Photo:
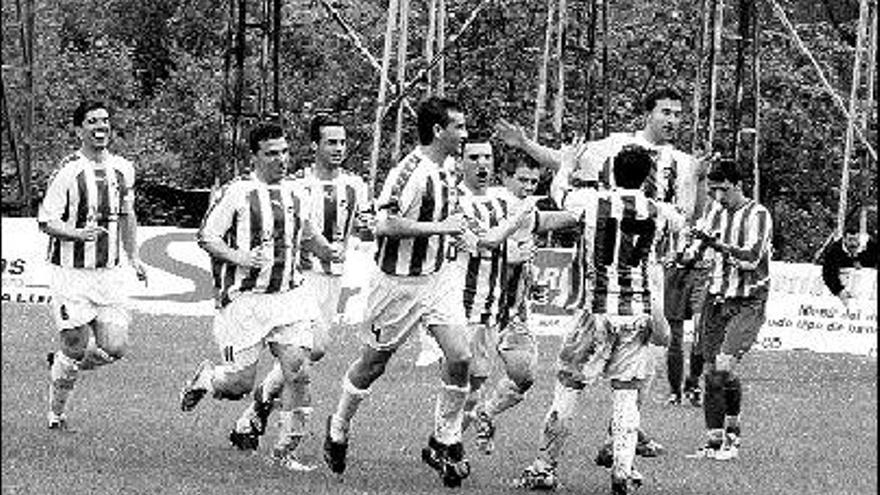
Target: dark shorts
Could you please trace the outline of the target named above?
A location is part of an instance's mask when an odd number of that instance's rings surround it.
[[[667,319],[682,321],[691,319],[695,313],[699,313],[705,300],[709,276],[709,268],[701,266],[686,268],[673,264],[665,267],[664,290],[664,313]]]
[[[748,351],[755,342],[760,328],[765,321],[766,307],[766,298],[737,298],[723,299],[709,294],[702,309],[699,326],[699,349],[706,363],[713,363],[718,354],[723,353],[739,359]]]

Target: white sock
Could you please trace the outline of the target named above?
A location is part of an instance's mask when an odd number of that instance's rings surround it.
[[[369,394],[369,389],[363,390],[355,387],[346,376],[343,379],[342,393],[338,402],[336,412],[331,416],[330,432],[330,436],[333,441],[339,442],[343,442],[347,440],[349,427],[352,419],[356,413],[361,403]]]
[[[491,398],[485,408],[486,413],[493,417],[513,407],[522,402],[524,395],[520,390],[518,385],[508,377],[504,377],[499,381],[494,390]]]
[[[261,395],[259,398],[260,402],[270,402],[279,396],[284,385],[284,376],[280,364],[276,362],[272,368],[262,381],[260,385]]]
[[[63,415],[66,407],[67,402],[76,382],[79,370],[79,363],[72,359],[59,350],[55,355],[52,367],[50,369],[49,406],[51,412],[58,416]]]
[[[539,450],[538,459],[552,466],[556,466],[564,448],[567,438],[570,433],[569,424],[579,400],[581,390],[567,387],[557,381],[555,386],[553,402],[545,417],[542,432],[542,444]]]
[[[629,479],[632,471],[636,448],[640,418],[638,407],[638,391],[631,389],[615,389],[613,393],[612,430],[613,448],[613,476],[619,479]]]
[[[440,392],[437,397],[435,408],[435,419],[434,436],[437,441],[445,445],[450,445],[461,442],[462,423],[464,412],[464,405],[469,393],[469,387],[460,387],[448,384],[444,384]]]

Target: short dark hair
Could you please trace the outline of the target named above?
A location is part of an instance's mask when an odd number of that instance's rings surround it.
[[[455,111],[462,112],[460,104],[453,100],[448,98],[432,96],[426,99],[419,106],[417,112],[417,127],[420,145],[430,145],[433,141],[433,128],[435,124],[444,127],[450,123],[449,112]]]
[[[76,127],[80,127],[85,119],[86,114],[91,111],[99,109],[103,109],[112,115],[112,109],[107,103],[101,100],[82,100],[73,112],[73,125]]]
[[[643,102],[643,109],[645,113],[652,112],[656,106],[657,102],[661,100],[666,99],[677,101],[682,101],[682,95],[677,91],[669,87],[665,87],[653,91],[646,96]]]
[[[259,151],[260,147],[259,146],[260,142],[275,139],[286,137],[283,128],[278,124],[270,122],[265,122],[257,125],[250,131],[248,139],[251,152],[255,154]]]
[[[344,127],[344,126],[340,119],[330,114],[324,113],[320,113],[312,118],[309,129],[310,142],[317,144],[320,142],[321,136],[321,129],[324,127]]]
[[[744,177],[736,163],[733,159],[727,158],[722,158],[712,165],[707,175],[707,180],[713,182],[719,182],[728,181],[734,184],[740,183]]]
[[[524,151],[517,149],[507,153],[507,155],[502,157],[496,157],[496,169],[502,171],[505,176],[512,177],[518,168],[525,167],[529,169],[538,169],[540,172],[541,166],[539,162],[538,162]]]
[[[653,164],[653,157],[650,151],[640,146],[634,145],[630,145],[625,147],[614,157],[613,164],[613,173],[616,185],[623,188],[630,189],[635,189],[639,188],[648,176]]]

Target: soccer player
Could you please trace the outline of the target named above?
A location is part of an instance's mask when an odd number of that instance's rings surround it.
[[[534,339],[525,324],[525,315],[509,315],[526,304],[523,295],[530,272],[525,264],[531,259],[531,244],[521,244],[530,240],[535,226],[535,209],[533,204],[524,201],[537,183],[537,169],[513,164],[505,168],[507,177],[512,174],[506,170],[515,170],[517,186],[515,193],[506,188],[494,188],[489,194],[489,186],[495,164],[493,146],[487,138],[472,138],[465,145],[461,162],[462,182],[459,189],[459,203],[465,215],[478,234],[477,251],[458,257],[458,263],[464,275],[464,305],[471,335],[470,395],[465,405],[465,430],[470,423],[476,424],[477,446],[487,454],[492,453],[495,430],[493,418],[498,414],[518,404],[534,381],[537,350]],[[492,367],[493,350],[497,351],[504,365],[505,376],[495,388],[489,401],[481,405],[481,393]]]
[[[615,156],[613,170],[616,188],[602,191],[583,189],[572,194],[562,205],[566,210],[574,212],[583,224],[581,245],[578,254],[584,267],[582,284],[589,282],[591,291],[581,291],[576,322],[565,338],[559,353],[559,368],[553,401],[543,424],[543,441],[536,460],[523,471],[522,484],[530,489],[553,489],[557,484],[556,470],[580,393],[588,383],[602,374],[610,380],[612,391],[612,493],[623,494],[641,484],[641,476],[633,469],[640,419],[638,396],[642,383],[649,375],[652,362],[648,344],[665,346],[670,334],[663,313],[662,268],[655,256],[656,241],[669,224],[684,226],[684,218],[667,205],[647,198],[640,188],[651,170],[652,159],[648,150],[634,146],[624,148]]]
[[[81,370],[87,370],[114,362],[126,353],[130,317],[126,305],[126,279],[129,274],[122,266],[120,243],[139,280],[146,282],[146,270],[138,255],[136,237],[137,224],[134,207],[134,168],[132,162],[108,151],[111,135],[111,109],[105,102],[84,100],[73,112],[73,123],[80,141],[79,151],[65,158],[51,180],[38,212],[39,228],[50,237],[48,255],[51,271],[52,313],[60,334],[61,348],[48,356],[50,372],[48,427],[54,430],[68,430],[66,405]]]
[[[736,366],[754,343],[764,319],[770,282],[769,265],[772,252],[772,221],[769,210],[743,194],[743,178],[732,160],[721,160],[708,174],[708,186],[715,201],[694,229],[696,240],[693,249],[698,254],[702,251],[713,260],[713,265],[707,296],[701,316],[700,343],[707,367],[704,378],[705,390],[703,407],[708,434],[708,442],[693,456],[724,460],[737,458],[741,435],[740,416],[742,396],[741,382],[736,373]]]
[[[858,224],[850,223],[845,226],[843,238],[834,241],[825,249],[822,259],[822,277],[825,284],[831,293],[840,299],[844,306],[848,306],[853,296],[847,288],[842,279],[845,273],[854,269],[865,268],[876,268],[878,255],[876,240],[872,239],[869,235],[860,233]]]
[[[614,158],[625,147],[635,145],[650,150],[652,157],[652,167],[641,188],[648,198],[674,204],[692,225],[699,216],[706,201],[705,171],[704,159],[693,157],[675,148],[672,143],[676,136],[680,125],[682,109],[682,96],[671,88],[661,88],[648,94],[643,101],[643,128],[634,132],[613,133],[601,140],[586,143],[577,139],[570,145],[557,150],[542,145],[526,136],[520,127],[505,121],[499,122],[496,127],[497,135],[509,145],[522,149],[543,165],[557,171],[551,186],[555,197],[562,200],[576,187],[588,186],[606,189],[616,185],[611,169]],[[668,272],[665,276],[670,283],[665,287],[664,293],[671,303],[670,324],[675,342],[666,352],[670,375],[680,377],[683,373],[683,357],[682,346],[684,322],[682,317],[688,316],[682,309],[692,300],[698,300],[700,292],[693,289],[705,284],[707,270],[701,265],[684,267],[674,262],[677,244],[673,244],[669,252]],[[640,432],[640,455],[651,457],[664,453],[662,445]],[[610,443],[600,449],[596,459],[598,464],[607,465],[610,461]],[[653,368],[640,393],[640,404],[648,399],[648,392],[654,376]],[[696,377],[701,373],[701,358],[691,352],[691,366]],[[699,393],[699,387],[688,382],[696,387],[688,390],[689,398]],[[677,386],[671,392],[671,396],[676,397]],[[657,353],[660,349],[652,349],[652,353]]]
[[[307,247],[326,260],[338,261],[341,255],[311,224],[305,205],[307,199],[291,180],[284,180],[289,154],[288,143],[282,128],[276,124],[258,124],[250,133],[249,142],[254,172],[247,178],[235,179],[226,185],[207,213],[198,234],[199,245],[211,255],[218,310],[214,319],[213,332],[223,357],[223,364],[215,366],[204,360],[182,391],[180,403],[182,411],[192,411],[207,393],[219,399],[239,400],[253,389],[260,351],[266,346],[280,364],[284,381],[281,397],[280,427],[271,458],[290,470],[308,470],[312,468],[299,461],[295,451],[305,433],[307,412],[311,407],[309,381],[304,368],[311,355],[318,318],[316,306],[297,266],[301,251]]]
[[[295,184],[305,192],[312,226],[343,255],[347,250],[350,238],[361,213],[367,206],[366,184],[360,177],[341,168],[347,152],[346,130],[340,120],[325,114],[319,114],[310,122],[310,138],[315,157],[314,165],[297,170]],[[329,342],[331,329],[336,324],[337,308],[342,286],[343,261],[323,261],[310,251],[302,251],[300,261],[306,287],[313,292],[319,309],[320,325],[316,328],[309,363],[314,363],[321,359]],[[254,390],[252,402],[242,413],[229,435],[230,442],[241,450],[257,450],[259,437],[263,434],[275,400],[281,392],[284,381],[280,364],[276,363],[264,379]],[[308,424],[309,409],[298,410],[303,424]],[[308,379],[310,364],[303,369],[303,379]]]
[[[328,419],[324,447],[324,458],[333,473],[341,474],[345,471],[351,421],[374,381],[382,375],[390,358],[420,325],[424,325],[443,351],[442,386],[437,397],[434,430],[422,452],[422,459],[439,473],[446,486],[459,486],[470,470],[461,441],[463,407],[469,391],[468,382],[470,355],[461,287],[455,284],[461,280],[446,266],[446,256],[455,253],[456,236],[462,240],[468,227],[464,215],[455,212],[450,200],[454,185],[441,166],[448,156],[458,156],[467,137],[465,115],[457,103],[446,98],[431,97],[421,103],[417,111],[417,127],[420,144],[389,172],[376,205],[377,270],[371,277],[367,293],[366,316],[363,326],[364,343],[360,356],[350,366],[343,379],[342,392],[335,411]]]

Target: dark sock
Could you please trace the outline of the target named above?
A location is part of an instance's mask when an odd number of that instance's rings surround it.
[[[724,419],[727,409],[724,386],[727,372],[711,371],[705,376],[705,390],[703,402],[703,407],[707,429],[722,429],[724,426]]]
[[[681,390],[683,370],[683,357],[680,353],[678,354],[671,352],[667,354],[667,375],[671,393],[681,396]]]
[[[738,377],[729,374],[724,386],[724,391],[726,406],[726,416],[739,416],[741,409],[742,390],[741,383]],[[738,424],[737,425],[728,427],[726,432],[731,433],[740,434],[740,428]]]
[[[689,373],[688,380],[692,383],[691,387],[695,388],[698,386],[698,382],[700,375],[702,375],[704,368],[704,362],[702,354],[696,354],[691,352],[690,358],[689,369]]]

